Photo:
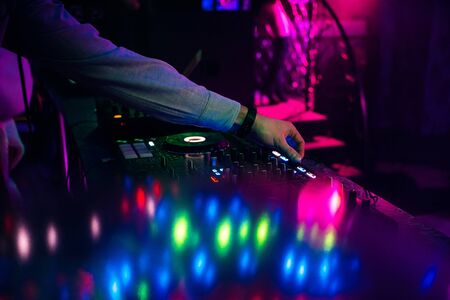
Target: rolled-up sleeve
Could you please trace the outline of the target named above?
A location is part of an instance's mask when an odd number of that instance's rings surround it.
[[[124,48],[118,47],[109,41],[99,36],[97,30],[89,24],[81,24],[70,15],[60,3],[49,0],[19,0],[17,19],[20,26],[20,43],[26,56],[33,59],[46,63],[58,72],[80,83],[91,87],[124,103],[142,110],[156,118],[175,123],[201,126],[220,131],[228,131],[232,126],[240,110],[240,103],[222,96],[192,82],[177,72],[173,67],[162,61],[145,57]]]

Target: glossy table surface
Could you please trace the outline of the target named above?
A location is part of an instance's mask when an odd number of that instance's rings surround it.
[[[377,202],[367,206],[349,201],[347,191],[357,189],[360,197],[365,191],[345,178],[336,178],[332,185],[325,179],[332,175],[328,169],[316,166],[318,179],[309,181],[257,180],[231,185],[212,182],[208,176],[196,176],[174,179],[157,169],[136,173],[120,169],[114,161],[98,163],[108,150],[94,137],[95,123],[89,118],[84,122],[69,120],[78,124],[72,130],[90,174],[89,191],[76,197],[40,195],[18,202],[0,201],[0,299],[264,299],[450,299],[450,243],[447,239],[381,198]]]

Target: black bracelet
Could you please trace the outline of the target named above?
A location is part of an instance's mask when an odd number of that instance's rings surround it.
[[[253,107],[249,107],[246,115],[242,124],[238,130],[237,129],[236,135],[242,138],[246,137],[250,132],[255,121],[257,112],[255,108]]]

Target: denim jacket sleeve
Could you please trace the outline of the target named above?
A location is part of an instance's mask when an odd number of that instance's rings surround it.
[[[220,131],[228,131],[232,126],[240,110],[240,103],[222,96],[192,82],[180,74],[172,67],[163,61],[145,57],[124,48],[116,46],[111,42],[101,37],[95,28],[88,24],[81,24],[70,15],[59,2],[50,0],[18,0],[17,15],[22,49],[27,57],[40,61],[49,65],[58,72],[78,82],[89,86],[128,105],[138,108],[150,114],[156,118],[179,124],[194,125],[205,127]]]

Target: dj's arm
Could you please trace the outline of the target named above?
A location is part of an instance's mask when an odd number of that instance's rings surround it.
[[[86,85],[121,102],[146,112],[156,118],[175,123],[201,126],[220,131],[228,131],[232,126],[240,109],[239,103],[210,91],[205,88],[194,83],[178,73],[173,67],[159,60],[148,58],[118,46],[99,36],[95,28],[88,24],[80,24],[64,9],[63,5],[49,0],[18,0],[17,12],[14,23],[18,30],[23,53],[28,57],[50,66],[56,71],[81,84]]]
[[[121,47],[118,47],[109,41],[100,37],[95,28],[88,24],[80,24],[65,10],[62,4],[49,0],[18,0],[16,22],[19,27],[23,52],[29,57],[45,63],[64,75],[133,107],[138,108],[157,118],[174,123],[201,126],[220,131],[230,131],[232,127],[240,125],[246,109],[237,102],[222,96],[192,82],[180,74],[172,67],[162,61],[145,57]],[[299,159],[303,154],[303,141],[299,133],[291,123],[257,115],[251,134],[256,141],[281,150],[293,159]],[[292,145],[286,144],[290,137]]]

